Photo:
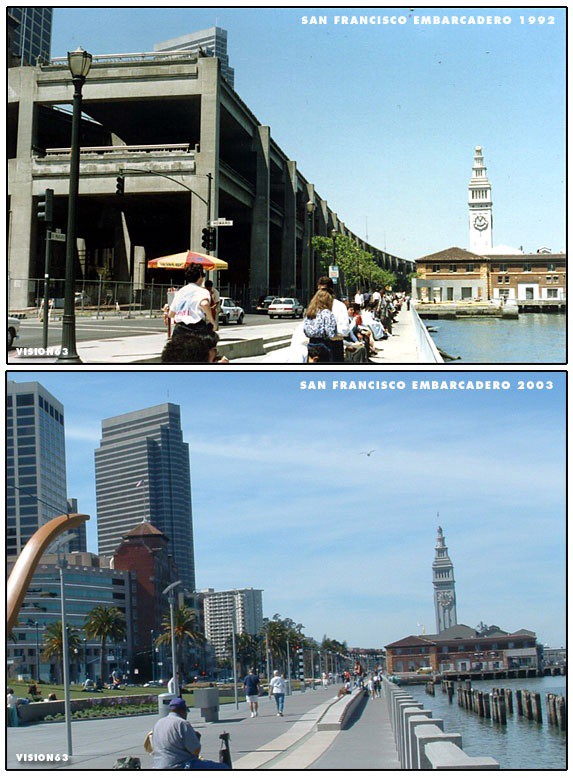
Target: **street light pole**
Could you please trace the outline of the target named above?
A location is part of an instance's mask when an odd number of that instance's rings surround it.
[[[71,721],[71,713],[69,673],[68,638],[66,620],[64,571],[67,566],[67,561],[61,553],[61,547],[58,550],[58,563],[60,578],[61,611],[62,633],[62,654],[65,716],[67,741],[67,756],[73,755],[72,744]]]
[[[154,683],[156,679],[155,676],[155,641],[154,639],[155,633],[153,629],[151,631],[151,654],[152,676],[152,680]]]
[[[314,259],[314,253],[312,243],[314,228],[314,213],[316,206],[312,200],[309,200],[306,205],[308,220],[308,295],[309,301],[312,296],[314,289],[316,280],[315,276]]]
[[[80,149],[79,134],[81,117],[82,95],[82,88],[91,67],[92,55],[79,47],[75,52],[68,52],[68,65],[71,73],[74,88],[73,101],[70,172],[68,206],[68,215],[66,241],[66,262],[65,289],[61,352],[57,359],[57,363],[76,364],[82,363],[76,350],[75,313],[75,265],[76,243],[76,212],[79,188]]]
[[[287,656],[287,692],[289,695],[292,694],[291,677],[290,651],[290,646],[289,639],[287,636],[286,640]]]
[[[163,591],[163,594],[168,596],[168,600],[170,609],[171,648],[174,686],[174,692],[176,697],[179,696],[179,687],[177,675],[177,662],[175,640],[175,616],[174,612],[175,600],[175,596],[174,589],[183,582],[179,580],[166,587]]]
[[[235,632],[236,630],[236,599],[237,593],[235,592],[233,596],[232,626],[232,648],[233,670],[234,691],[235,707],[238,711],[238,697],[237,674],[236,642]]]

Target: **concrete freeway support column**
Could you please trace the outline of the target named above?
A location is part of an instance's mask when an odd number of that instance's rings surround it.
[[[191,249],[200,252],[204,251],[201,245],[202,231],[210,220],[218,217],[219,150],[220,140],[220,82],[219,59],[211,57],[198,58],[198,69],[201,93],[201,115],[199,151],[195,154],[196,168],[196,175],[187,177],[185,181],[199,197],[189,193],[191,214]],[[207,210],[207,204],[209,187],[207,173],[212,175],[211,198],[211,214]]]
[[[294,295],[296,288],[296,201],[297,171],[296,162],[288,160],[284,173],[284,186],[285,190],[284,207],[281,247],[281,287],[284,295]]]
[[[255,296],[268,292],[269,282],[269,248],[270,244],[269,229],[270,183],[270,128],[266,126],[256,127],[256,132],[253,140],[256,157],[256,192],[253,209],[251,237],[251,258],[250,277],[251,295]]]
[[[322,236],[328,237],[328,208],[327,201],[320,199],[317,204],[317,209],[318,215],[316,229],[316,234]]]
[[[19,308],[28,306],[28,281],[30,274],[31,259],[34,255],[36,245],[35,222],[33,210],[32,167],[32,147],[34,143],[36,108],[35,100],[36,88],[36,69],[32,67],[20,67],[8,69],[9,85],[13,79],[19,82],[13,86],[19,91],[20,97],[18,109],[17,158],[9,161],[10,198],[8,261],[8,270],[10,278],[9,301],[10,308]]]

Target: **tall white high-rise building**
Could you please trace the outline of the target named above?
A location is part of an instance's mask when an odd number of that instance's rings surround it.
[[[491,192],[491,185],[488,179],[481,146],[476,146],[472,176],[468,189],[469,223],[470,238],[469,247],[470,252],[481,256],[490,254],[493,244],[493,218]]]
[[[207,639],[213,646],[216,658],[226,658],[228,654],[226,643],[234,628],[235,634],[247,633],[254,636],[259,633],[263,625],[262,590],[248,588],[224,591],[204,590],[200,592],[204,599],[205,634]]]
[[[199,54],[200,50],[207,56],[217,57],[220,61],[221,74],[234,90],[234,69],[229,66],[229,58],[227,52],[227,31],[217,27],[212,27],[205,30],[195,32],[159,43],[154,46],[154,51],[189,51],[194,54]]]

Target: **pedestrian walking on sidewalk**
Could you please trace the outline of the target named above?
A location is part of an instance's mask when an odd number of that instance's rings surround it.
[[[286,682],[277,669],[275,671],[269,685],[269,698],[274,696],[277,708],[277,716],[283,717],[284,713],[284,703],[286,692]]]
[[[251,717],[255,717],[258,716],[258,701],[260,682],[259,676],[255,674],[255,668],[251,668],[244,680],[244,684],[246,700],[250,707]]]

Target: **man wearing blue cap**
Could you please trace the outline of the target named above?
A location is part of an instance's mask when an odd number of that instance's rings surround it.
[[[174,697],[170,702],[168,715],[159,719],[153,729],[152,738],[154,769],[172,770],[183,769],[229,769],[228,765],[207,760],[199,759],[200,746],[200,736],[187,720],[187,706],[185,700],[179,697]]]

